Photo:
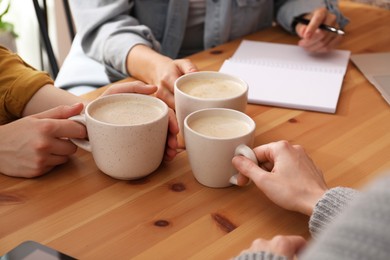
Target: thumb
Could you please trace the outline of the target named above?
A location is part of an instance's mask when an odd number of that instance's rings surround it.
[[[268,173],[261,168],[255,163],[251,160],[243,156],[235,156],[232,161],[232,162],[234,166],[240,173],[241,174],[247,177],[256,183],[258,182],[256,180],[262,177]]]
[[[182,60],[184,61],[177,64],[179,64],[179,68],[182,73],[185,74],[198,71],[198,69],[190,60],[184,59],[186,60]]]
[[[283,248],[288,251],[286,252],[279,252],[283,255],[297,255],[305,248],[307,243],[305,239],[301,236],[293,235],[289,235],[291,236],[285,236],[286,240],[285,246],[287,247]],[[280,248],[280,243],[276,243],[276,245],[275,246]]]
[[[82,111],[84,106],[83,103],[77,103],[71,106],[66,105],[58,106],[49,110],[36,114],[33,116],[39,119],[49,118],[54,119],[66,119],[72,116],[79,115]]]
[[[295,28],[295,31],[300,38],[304,38],[304,34],[305,32],[306,26],[298,23]]]
[[[112,94],[125,93],[133,93],[148,94],[152,94],[156,92],[157,90],[157,86],[152,85],[148,85],[143,82],[139,81],[134,81],[130,82],[127,82],[117,83],[108,88],[102,95],[103,96]]]

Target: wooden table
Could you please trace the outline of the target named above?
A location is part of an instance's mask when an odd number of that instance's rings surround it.
[[[270,238],[277,234],[295,234],[309,237],[307,225],[308,218],[300,214],[284,210],[274,205],[253,185],[243,188],[235,187],[220,189],[213,189],[202,186],[193,179],[185,151],[181,153],[172,162],[163,164],[157,171],[146,178],[136,181],[119,181],[106,176],[97,169],[90,154],[79,149],[70,162],[39,178],[29,180],[0,176],[0,256],[25,240],[35,240],[80,259],[226,259],[236,255],[258,237]],[[255,145],[284,139],[303,146],[325,174],[325,178],[331,187],[340,185],[358,188],[390,167],[390,107],[376,90],[362,75],[353,64],[349,62],[336,115],[255,105],[248,105],[247,113],[257,122]],[[352,22],[346,29],[347,35],[340,48],[350,50],[355,53],[390,51],[390,11],[354,3],[342,3],[342,9]],[[240,41],[238,40],[189,57],[202,70],[218,70],[224,59],[231,56]],[[246,37],[246,39],[295,44],[297,39],[276,27]],[[99,94],[100,90],[90,95],[91,99]]]

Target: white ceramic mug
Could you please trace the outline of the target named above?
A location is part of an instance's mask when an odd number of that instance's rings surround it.
[[[71,139],[74,143],[83,149],[92,153],[93,157],[98,168],[106,174],[114,178],[127,180],[141,178],[151,173],[157,169],[163,160],[168,128],[168,108],[166,104],[156,97],[146,95],[129,93],[131,94],[119,94],[109,95],[95,100],[88,104],[85,110],[85,114],[69,118],[87,126],[88,140],[80,139]]]
[[[207,108],[228,108],[237,110],[243,112],[245,112],[248,96],[248,86],[246,82],[235,76],[219,72],[211,71],[202,71],[186,74],[180,77],[175,82],[174,87],[175,105],[176,115],[178,122],[180,131],[183,135],[184,127],[184,120],[186,116],[195,111]]]
[[[232,164],[232,159],[235,155],[241,154],[258,164],[257,159],[252,149],[254,141],[255,123],[250,117],[240,111],[222,108],[209,108],[196,111],[187,116],[184,122],[184,134],[187,152],[192,171],[197,181],[206,186],[214,188],[218,188],[227,187],[237,183],[237,171]]]

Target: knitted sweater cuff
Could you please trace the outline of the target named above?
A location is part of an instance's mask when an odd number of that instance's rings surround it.
[[[287,260],[288,258],[284,256],[274,255],[273,253],[261,251],[262,252],[250,252],[244,253],[234,258],[234,260]]]
[[[358,191],[350,188],[341,187],[337,187],[329,190],[325,193],[323,197],[319,200],[314,209],[311,217],[309,223],[309,229],[312,237],[316,237],[317,234],[321,233],[322,230],[325,229],[328,224],[332,222],[337,215],[344,210],[344,209],[353,199],[357,195]]]

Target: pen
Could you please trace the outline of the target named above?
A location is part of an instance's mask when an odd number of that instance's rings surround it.
[[[335,33],[339,35],[345,35],[345,33],[344,31],[328,25],[324,24],[320,24],[319,28],[327,31]],[[297,23],[299,23],[307,25],[311,22],[309,21],[311,20],[300,17],[295,17],[294,20]]]

